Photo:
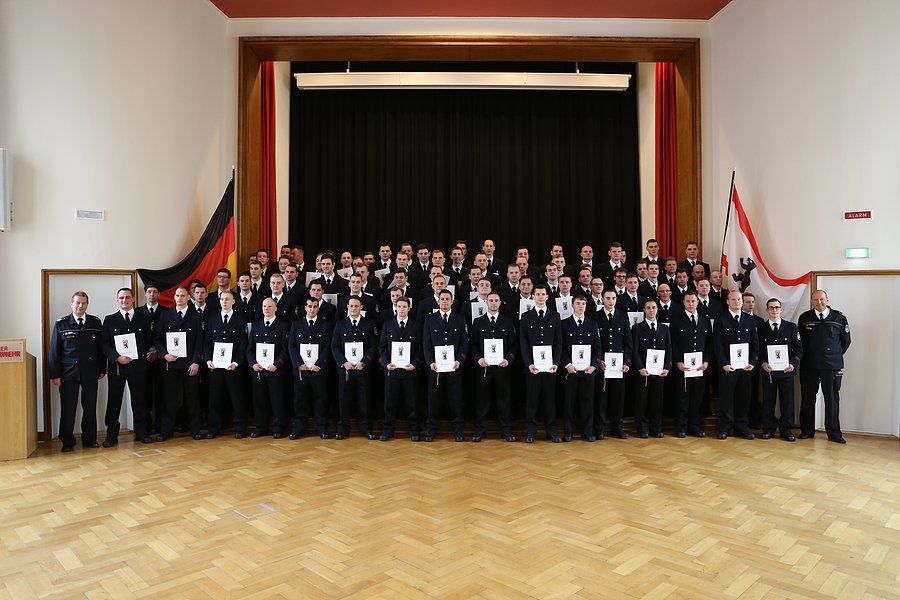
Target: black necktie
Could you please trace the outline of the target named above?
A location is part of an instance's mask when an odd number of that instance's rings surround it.
[[[258,285],[257,283],[253,283],[252,287],[252,291],[254,292],[258,291]]]
[[[278,304],[279,300],[279,298],[277,298],[273,297],[274,302],[275,300],[276,305]]]
[[[448,323],[448,314],[444,313],[443,312],[442,318],[443,316],[444,326],[446,327]]]
[[[331,278],[326,278],[326,285],[330,286],[332,281]]]
[[[778,324],[777,322],[772,324],[774,325],[772,326],[774,335],[777,337],[778,331]]]
[[[696,324],[696,319],[694,314],[691,314],[691,323],[693,328],[696,329],[697,323]]]
[[[556,286],[552,286],[552,293],[555,295],[557,293],[557,289]]]
[[[824,321],[824,315],[823,313],[819,313],[819,321]]]
[[[578,318],[580,319],[577,319],[577,325],[579,329],[581,328],[582,324],[582,319]]]
[[[128,325],[130,326],[131,321],[130,314],[131,313],[127,312],[125,314],[125,319],[126,325]]]
[[[740,314],[734,316],[736,323],[736,324],[739,328],[740,320]]]
[[[513,293],[516,294],[518,293],[518,289],[517,286],[513,286],[512,289]]]
[[[401,335],[405,329],[405,321],[400,321],[399,323],[399,327],[401,332]]]
[[[459,275],[461,270],[459,267],[455,267],[454,269],[457,275]]]
[[[708,302],[709,301],[705,300],[703,302],[704,307],[707,308],[708,308]]]
[[[538,312],[540,321],[541,320],[543,320],[544,316],[544,310],[542,309],[541,308]]]
[[[268,332],[270,327],[271,322],[266,320],[265,325],[266,332]]]
[[[83,317],[78,317],[77,322],[79,327],[83,326]]]
[[[493,326],[496,322],[496,320],[495,316],[490,316],[490,321]]]
[[[149,312],[151,316],[153,316],[155,312],[155,309],[153,308],[149,308]]]
[[[652,324],[651,322],[651,329],[654,334],[655,334],[656,330],[656,325],[654,321]]]
[[[613,317],[613,313],[609,312],[607,314],[607,319],[610,324],[612,323]]]
[[[223,317],[223,323],[226,327],[228,323],[228,314],[224,314]]]
[[[183,311],[178,311],[179,321],[180,323],[183,319],[184,315]]]
[[[290,293],[292,288],[292,286],[286,286],[285,291],[286,293]]]
[[[312,328],[314,327],[314,321],[310,319],[311,320],[308,320],[309,327]]]
[[[357,330],[357,326],[358,322],[357,319],[353,319],[352,322],[352,326],[354,334]]]

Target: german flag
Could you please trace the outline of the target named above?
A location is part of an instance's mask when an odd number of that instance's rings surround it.
[[[145,285],[152,283],[158,286],[160,293],[159,303],[168,307],[174,307],[174,291],[179,286],[187,286],[191,280],[198,279],[204,282],[210,291],[217,290],[216,275],[218,269],[226,266],[234,275],[236,271],[236,242],[234,216],[234,178],[232,177],[221,199],[219,204],[197,244],[184,259],[174,266],[161,270],[139,269],[137,271]]]

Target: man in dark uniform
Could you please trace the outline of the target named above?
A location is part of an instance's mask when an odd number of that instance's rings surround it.
[[[742,311],[742,301],[741,292],[734,290],[728,293],[728,309],[721,314],[715,323],[713,333],[717,364],[720,366],[719,379],[719,395],[720,403],[718,440],[726,440],[733,427],[735,435],[748,440],[754,439],[755,435],[749,431],[748,415],[752,382],[752,372],[757,362],[759,351],[758,334],[754,317]],[[732,355],[736,359],[746,362],[745,366],[737,369],[732,366]],[[742,350],[737,344],[748,344],[748,356],[737,356]]]
[[[250,437],[255,438],[268,435],[268,423],[270,411],[273,417],[272,422],[273,439],[280,439],[284,437],[287,412],[285,388],[285,375],[289,368],[290,361],[287,348],[288,323],[277,315],[277,305],[271,297],[262,300],[262,316],[250,329],[247,345],[246,359],[249,366],[252,383],[252,400],[256,428]]]
[[[672,364],[671,338],[669,328],[657,321],[658,301],[649,299],[644,302],[644,319],[632,329],[633,341],[633,349],[632,366],[640,377],[636,377],[634,383],[636,388],[634,402],[635,426],[638,437],[646,439],[649,435],[658,438],[664,437],[661,424],[664,384]],[[660,374],[650,373],[651,362],[649,350],[664,351]]]
[[[380,335],[379,351],[381,362],[385,366],[384,413],[383,432],[379,439],[386,442],[394,437],[398,410],[401,397],[403,401],[411,440],[415,442],[420,440],[419,423],[417,414],[418,388],[418,374],[424,364],[421,353],[421,327],[409,315],[410,310],[408,297],[397,298],[396,306],[397,316],[385,321]],[[394,343],[409,343],[408,356],[402,357],[399,353],[403,349],[397,349],[398,364],[391,359],[395,356]]]
[[[705,437],[700,420],[699,411],[706,386],[705,377],[711,359],[712,347],[712,336],[710,322],[698,309],[698,295],[693,289],[684,294],[683,300],[684,310],[673,310],[669,331],[672,339],[673,361],[677,369],[674,374],[675,380],[675,395],[677,399],[675,415],[677,437],[683,438],[688,434],[697,437]],[[700,360],[687,361],[685,354],[701,352]],[[687,372],[701,372],[700,376],[686,376]]]
[[[73,431],[80,388],[83,413],[81,424],[82,446],[86,448],[98,448],[96,407],[98,382],[106,374],[106,365],[100,346],[102,324],[96,316],[86,314],[89,300],[86,292],[76,290],[71,299],[72,314],[60,318],[54,325],[50,338],[48,358],[48,370],[51,383],[59,387],[60,401],[60,414],[59,435],[63,452],[72,452],[76,442]]]
[[[376,322],[378,310],[378,301],[372,294],[368,293],[363,290],[364,281],[361,275],[354,273],[349,278],[348,283],[349,287],[348,292],[339,296],[336,309],[336,320],[344,319],[347,315],[347,305],[349,298],[356,297],[360,299],[362,305],[361,314],[365,317]]]
[[[582,423],[580,428],[582,440],[593,443],[596,439],[593,431],[594,411],[594,393],[596,373],[600,366],[602,358],[602,346],[597,322],[587,317],[586,310],[587,299],[580,295],[573,299],[573,315],[562,321],[562,346],[561,363],[566,371],[564,386],[564,441],[568,442],[572,440],[576,398],[578,402],[578,412]]]
[[[815,411],[816,397],[820,384],[823,392],[825,413],[825,429],[829,440],[838,443],[846,443],[841,431],[839,417],[839,399],[844,363],[843,356],[851,344],[850,328],[846,316],[829,306],[826,291],[818,290],[812,294],[812,308],[801,315],[798,322],[804,353],[800,363],[801,407],[800,413],[801,439],[813,438],[815,431]]]
[[[342,440],[350,435],[350,416],[355,403],[361,435],[371,440],[376,439],[371,426],[369,393],[370,375],[378,359],[377,352],[378,341],[375,332],[375,324],[373,320],[361,316],[362,303],[358,297],[351,297],[347,303],[348,316],[337,323],[334,328],[331,350],[338,370],[339,420],[335,439]]]
[[[164,367],[161,360],[157,360],[158,355],[155,351],[148,358],[146,377],[146,388],[145,395],[148,409],[151,414],[151,431],[158,431],[160,426],[160,416],[165,410],[165,400],[163,396],[163,373]],[[144,314],[149,317],[154,337],[158,322],[161,316],[167,309],[158,303],[159,289],[157,285],[153,283],[145,284],[145,305],[135,308],[136,312]]]
[[[548,308],[549,290],[545,284],[538,284],[534,289],[535,306],[520,317],[520,342],[523,362],[526,370],[526,432],[525,443],[534,443],[537,430],[537,418],[539,406],[543,408],[547,438],[556,444],[562,442],[562,438],[557,434],[556,423],[556,373],[560,365],[562,350],[562,333],[558,313]],[[534,349],[541,346],[547,366],[545,371],[535,365]]]
[[[499,292],[491,291],[487,296],[487,314],[474,320],[471,330],[471,341],[470,345],[472,358],[480,368],[476,371],[476,410],[472,442],[480,442],[486,436],[486,423],[492,400],[496,399],[498,421],[501,429],[501,437],[508,442],[514,442],[515,438],[512,434],[510,395],[510,367],[516,356],[516,339],[515,320],[500,314],[502,302]],[[502,354],[485,352],[502,339]]]
[[[685,259],[678,264],[678,267],[686,270],[691,276],[695,265],[699,265],[703,267],[704,271],[704,276],[708,278],[710,275],[711,270],[709,264],[702,261],[700,258],[699,244],[695,241],[688,241],[685,250]]]
[[[776,395],[780,402],[780,417],[778,421],[780,436],[783,440],[792,442],[796,439],[791,431],[794,425],[794,380],[803,352],[799,331],[796,324],[781,318],[782,305],[780,299],[772,298],[766,302],[766,308],[769,318],[758,325],[758,335],[760,342],[761,384],[763,395],[761,439],[769,439],[773,436],[776,424],[775,413]],[[787,366],[782,369],[774,370],[771,361],[783,358],[775,355],[785,350],[773,346],[785,346],[787,350]]]
[[[451,311],[453,298],[449,290],[443,289],[439,294],[439,310],[425,318],[423,326],[423,350],[425,362],[428,367],[428,411],[426,423],[425,442],[432,442],[436,434],[441,414],[442,399],[446,392],[450,411],[455,441],[460,442],[464,441],[463,395],[462,384],[462,366],[465,362],[468,351],[468,336],[466,330],[466,320],[464,316]],[[438,348],[444,346],[452,346],[453,370],[438,373],[437,356],[436,352],[446,352]]]
[[[102,447],[110,447],[117,444],[120,425],[119,418],[126,383],[130,391],[134,425],[135,439],[144,443],[151,443],[150,433],[149,410],[146,400],[146,374],[149,354],[156,355],[153,339],[152,326],[149,316],[135,311],[133,291],[129,288],[120,288],[116,294],[120,310],[106,317],[102,327],[101,348],[108,361],[107,372],[109,376],[107,406],[105,420],[107,431]],[[137,348],[127,348],[133,342]],[[129,357],[129,353],[134,354],[136,358]]]
[[[246,325],[241,315],[233,310],[234,296],[230,291],[220,293],[221,312],[210,316],[207,320],[207,327],[204,338],[204,354],[209,372],[209,407],[207,439],[214,439],[221,431],[223,410],[221,405],[226,399],[230,401],[233,411],[236,440],[246,436],[246,419],[245,400],[240,365],[246,359]],[[216,342],[231,345],[230,357],[227,353],[222,356],[227,366],[216,367],[213,358]],[[227,352],[227,346],[222,346],[219,351]]]
[[[171,310],[167,311],[160,317],[155,330],[155,343],[158,356],[162,357],[165,399],[160,416],[160,427],[157,441],[165,441],[174,435],[175,421],[180,399],[183,398],[189,422],[189,428],[194,440],[201,440],[200,427],[201,422],[199,397],[200,365],[204,363],[203,354],[204,335],[202,317],[188,305],[189,293],[186,287],[180,285],[174,292],[175,307]],[[175,336],[166,334],[184,334]],[[183,344],[178,343],[183,339]]]
[[[630,436],[623,429],[623,411],[625,388],[625,379],[606,377],[609,359],[607,353],[621,353],[623,376],[629,372],[632,359],[633,339],[627,314],[616,308],[618,295],[613,289],[602,291],[603,303],[595,318],[598,324],[603,354],[601,362],[601,371],[603,371],[603,381],[599,396],[595,401],[594,420],[594,432],[596,439],[603,440],[608,416],[612,435],[620,439],[626,439]]]
[[[309,297],[305,304],[305,316],[295,321],[291,326],[288,345],[292,365],[293,385],[293,415],[291,440],[297,440],[305,434],[307,421],[312,405],[317,433],[322,440],[330,438],[328,431],[329,420],[328,383],[327,377],[331,360],[332,325],[319,316],[320,301],[314,297]]]

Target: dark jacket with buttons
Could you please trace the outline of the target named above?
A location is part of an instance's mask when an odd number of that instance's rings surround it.
[[[773,378],[790,378],[795,376],[803,355],[803,348],[797,324],[782,319],[776,335],[769,321],[765,320],[758,326],[757,331],[760,343],[759,363],[769,362],[769,346],[778,345],[787,345],[789,361],[794,368],[792,372],[774,371],[768,374]]]
[[[279,317],[273,319],[267,332],[265,325],[265,316],[251,326],[247,341],[246,359],[249,366],[259,362],[257,348],[258,344],[274,344],[273,354],[276,371],[263,370],[258,372],[252,370],[251,375],[257,375],[263,377],[283,376],[290,367],[290,359],[287,346],[288,324]]]
[[[107,372],[123,375],[145,371],[149,363],[146,359],[148,350],[153,346],[153,338],[152,323],[148,314],[135,311],[129,325],[126,322],[120,310],[107,316],[104,320],[101,338],[101,348],[108,361]],[[125,365],[116,362],[120,355],[116,349],[115,337],[119,335],[126,335],[131,333],[135,335],[138,358]]]
[[[332,326],[328,321],[320,317],[315,320],[314,325],[310,328],[307,316],[293,322],[290,329],[288,343],[288,349],[292,366],[292,374],[297,377],[315,377],[324,376],[331,359]],[[299,366],[305,362],[302,345],[316,345],[318,349],[318,357],[314,363],[321,371],[300,371]]]
[[[92,315],[85,314],[83,326],[79,326],[74,315],[70,314],[55,321],[49,340],[48,373],[50,379],[76,380],[82,377],[95,379],[106,372],[106,362],[100,346],[102,325],[100,319]]]
[[[204,364],[203,348],[204,338],[203,318],[196,311],[186,306],[183,319],[179,317],[177,308],[167,311],[160,316],[155,328],[155,345],[158,355],[164,364],[166,369],[186,369],[193,363],[200,365]],[[170,332],[184,332],[186,336],[186,356],[169,363],[162,358],[168,353],[167,340],[166,334]]]
[[[805,311],[798,320],[798,324],[804,352],[801,362],[802,367],[814,369],[835,370],[843,369],[844,365],[843,356],[851,344],[850,328],[847,320],[843,313],[829,307],[830,312],[823,322],[819,322],[815,310]]]
[[[562,350],[562,335],[560,318],[556,311],[546,310],[543,320],[539,317],[537,306],[522,315],[520,322],[520,340],[523,362],[526,370],[534,364],[533,355],[534,346],[548,345],[552,347],[552,364],[560,366]]]

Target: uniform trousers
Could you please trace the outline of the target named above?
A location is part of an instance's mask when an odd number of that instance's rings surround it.
[[[285,375],[279,372],[273,375],[264,375],[251,370],[253,408],[256,431],[263,434],[269,432],[268,423],[271,412],[272,418],[272,432],[278,434],[283,433],[286,425],[285,402],[284,398],[285,390]]]
[[[200,434],[200,406],[199,401],[200,379],[200,373],[190,377],[187,369],[181,369],[169,368],[163,372],[163,381],[165,392],[165,402],[160,417],[159,432],[165,437],[171,436],[174,432],[176,416],[180,405],[180,400],[183,396],[183,402],[187,415],[189,429],[192,435]]]
[[[634,402],[635,429],[639,435],[645,433],[656,434],[662,432],[662,415],[663,397],[666,378],[655,375],[650,375],[643,377],[638,374],[634,376],[635,395]]]
[[[105,416],[105,423],[107,428],[106,439],[113,442],[117,441],[120,428],[120,415],[125,387],[127,383],[130,394],[134,427],[135,439],[141,439],[149,436],[149,412],[146,402],[145,393],[146,389],[145,372],[139,371],[123,375],[116,373],[118,369],[114,367],[108,375],[108,398]]]
[[[625,385],[625,379],[609,379],[603,376],[596,386],[595,395],[594,418],[594,432],[597,436],[604,435],[607,422],[609,422],[612,434],[616,434],[623,430],[623,412]]]
[[[369,369],[372,367],[366,367],[363,371],[338,371],[339,418],[337,429],[337,434],[349,435],[350,429],[350,420],[355,404],[361,434],[367,435],[372,432],[369,416],[370,410],[369,390],[370,384]]]
[[[566,436],[572,436],[576,402],[578,407],[578,415],[580,419],[580,428],[582,437],[588,437],[593,435],[595,373],[575,372],[577,373],[565,373],[564,378],[564,405],[563,409],[564,421],[564,432]]]
[[[779,402],[780,410],[780,416],[777,421],[778,428],[782,437],[787,437],[794,426],[794,377],[770,377],[769,373],[764,372],[760,374],[763,399],[763,405],[761,419],[763,433],[774,433],[776,425],[775,408],[777,398]]]
[[[217,435],[221,431],[224,408],[224,403],[228,400],[233,411],[235,433],[246,434],[246,411],[244,393],[243,375],[240,368],[231,371],[220,368],[209,371],[209,397],[208,434]]]
[[[477,365],[476,372],[476,410],[474,424],[474,435],[484,437],[487,426],[487,419],[490,411],[492,400],[496,399],[498,421],[503,435],[511,435],[510,378],[509,367],[493,367],[483,368]]]
[[[428,371],[428,412],[426,422],[426,435],[435,436],[441,416],[442,399],[446,397],[449,405],[453,428],[455,436],[462,436],[464,431],[463,403],[462,398],[462,374],[461,370],[451,372],[439,373]]]
[[[306,432],[306,424],[312,406],[317,434],[321,435],[328,433],[329,419],[329,404],[328,399],[329,379],[323,371],[316,374],[304,372],[299,376],[294,375],[292,432],[303,436]]]
[[[696,432],[701,430],[699,411],[707,388],[706,376],[688,378],[684,376],[683,372],[679,371],[675,376],[669,375],[674,381],[676,389],[676,407],[675,414],[676,430],[680,432]]]
[[[384,435],[393,436],[396,428],[397,414],[400,409],[400,404],[402,400],[410,435],[419,435],[419,426],[417,408],[418,384],[418,377],[397,377],[387,372],[384,377]]]
[[[839,417],[840,390],[842,379],[842,371],[827,369],[816,369],[800,367],[801,399],[800,419],[801,433],[807,433],[811,434],[815,432],[815,412],[816,398],[820,383],[824,400],[825,426],[826,433],[829,438],[842,436]]]
[[[78,379],[62,380],[59,387],[60,401],[60,413],[59,438],[63,446],[74,446],[76,442],[74,434],[74,425],[77,409],[79,388],[81,392],[82,413],[81,426],[81,435],[82,445],[88,446],[96,443],[97,435],[97,420],[96,409],[98,382],[96,377],[85,378],[80,375]]]
[[[733,427],[734,431],[738,435],[749,432],[748,412],[750,401],[752,371],[736,370],[729,373],[720,369],[719,378],[719,433],[730,433]]]
[[[529,372],[526,376],[526,435],[533,438],[536,434],[538,425],[537,418],[539,407],[543,407],[546,433],[549,438],[557,435],[556,428],[556,408],[555,404],[556,374],[543,372],[534,375]]]

